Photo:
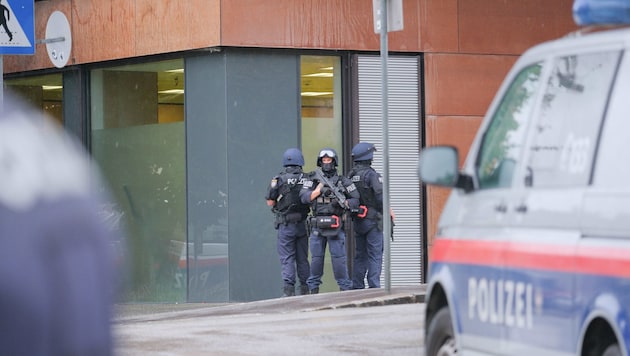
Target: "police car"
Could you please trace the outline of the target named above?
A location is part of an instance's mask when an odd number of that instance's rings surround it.
[[[622,26],[630,23],[630,0],[577,0],[573,7],[574,18],[582,29],[563,38],[535,46],[519,58],[501,86],[487,113],[461,170],[457,150],[448,146],[428,147],[420,154],[419,175],[423,183],[453,188],[441,215],[430,258],[425,331],[426,355],[628,355],[630,344],[630,27]]]

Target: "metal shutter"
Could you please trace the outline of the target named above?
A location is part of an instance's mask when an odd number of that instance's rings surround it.
[[[388,103],[389,117],[388,121],[389,135],[389,171],[390,203],[396,215],[396,224],[394,228],[394,240],[391,244],[391,286],[413,285],[422,284],[422,230],[421,187],[417,175],[417,163],[420,146],[420,133],[419,56],[388,56]],[[358,67],[359,130],[360,140],[374,143],[377,149],[372,166],[379,172],[383,173],[381,82],[381,56],[359,55],[357,59]]]

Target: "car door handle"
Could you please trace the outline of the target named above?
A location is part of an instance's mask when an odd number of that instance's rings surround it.
[[[524,204],[522,204],[520,205],[515,208],[516,212],[521,213],[526,213],[527,211],[527,206]]]
[[[496,212],[505,213],[507,212],[507,205],[502,203],[500,203],[494,207]]]

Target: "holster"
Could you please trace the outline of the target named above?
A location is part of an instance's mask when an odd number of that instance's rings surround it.
[[[293,213],[280,214],[276,214],[274,223],[275,229],[278,229],[280,224],[282,224],[286,225],[290,223],[295,223],[300,221],[304,219],[303,218],[302,213],[298,212],[291,212]]]
[[[377,213],[377,227],[379,231],[383,231],[383,216],[381,213]],[[391,226],[390,227],[390,235],[391,241],[394,241],[394,228],[395,224],[393,218],[392,219],[390,215]]]
[[[383,215],[380,213],[378,212],[376,213],[377,227],[379,231],[383,231]]]

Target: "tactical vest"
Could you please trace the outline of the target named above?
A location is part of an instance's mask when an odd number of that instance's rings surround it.
[[[322,189],[322,194],[314,200],[313,209],[315,215],[318,216],[335,215],[340,216],[344,213],[344,209],[340,205],[338,201],[330,187],[327,186]],[[345,188],[340,186],[339,182],[340,178],[337,174],[332,177],[328,178],[331,184],[335,185],[337,190],[342,194],[346,193],[345,192]]]
[[[302,187],[301,181],[303,177],[303,173],[294,173],[283,172],[279,176],[282,183],[278,191],[279,194],[276,206],[277,211],[282,214],[294,213],[296,212],[303,213],[304,217],[308,212],[308,207],[300,202],[299,193]]]
[[[355,185],[360,194],[360,204],[368,207],[368,209],[376,209],[377,211],[381,211],[383,207],[378,206],[373,189],[366,184],[368,173],[374,169],[369,166],[357,166],[350,172],[349,176],[352,181]]]

